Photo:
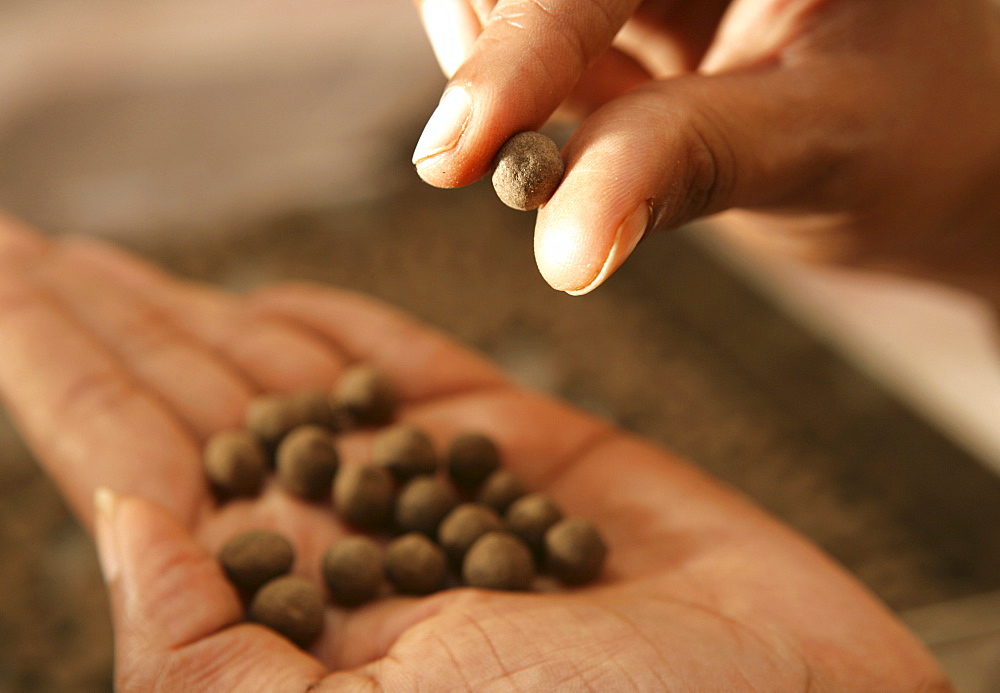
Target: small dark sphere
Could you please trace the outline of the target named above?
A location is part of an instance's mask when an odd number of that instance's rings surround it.
[[[287,396],[270,394],[257,397],[248,404],[244,417],[245,427],[254,434],[269,451],[274,451],[284,436],[293,429],[303,423],[301,409],[295,405],[291,398]]]
[[[498,447],[492,439],[480,433],[467,432],[457,435],[451,442],[446,460],[446,470],[449,477],[456,486],[462,489],[471,490],[478,488],[500,465],[500,455]]]
[[[388,424],[394,417],[398,404],[398,396],[392,383],[380,372],[369,365],[361,364],[350,368],[343,373],[334,392],[333,398],[335,409],[340,408],[350,416],[353,423],[362,426],[374,426]]]
[[[245,531],[233,536],[222,546],[217,555],[217,559],[229,579],[244,597],[253,593],[263,584],[290,571],[294,562],[295,554],[294,549],[290,541],[280,534],[269,530],[257,529]]]
[[[438,466],[438,458],[430,438],[425,431],[411,424],[396,424],[377,432],[372,444],[372,463],[388,469],[399,483],[405,482],[419,475],[433,474]]]
[[[396,501],[395,517],[397,526],[404,531],[416,531],[433,537],[439,525],[446,515],[459,504],[459,499],[453,487],[445,481],[436,477],[422,476],[414,479],[401,489]]]
[[[203,461],[205,473],[211,484],[222,497],[256,496],[262,488],[267,472],[267,453],[255,435],[246,430],[231,430],[218,433],[209,439],[204,450]]]
[[[390,473],[383,468],[372,465],[346,466],[340,470],[334,483],[333,494],[335,508],[346,521],[359,528],[374,530],[386,528],[392,520],[395,502],[396,485]]]
[[[276,458],[277,477],[282,487],[291,493],[310,500],[321,500],[329,495],[332,482],[339,465],[339,456],[333,434],[326,428],[315,425],[304,425],[296,428],[285,436],[277,449]]]
[[[526,494],[526,490],[522,481],[510,471],[503,469],[499,469],[489,476],[483,483],[477,495],[477,500],[491,507],[502,515],[512,503]]]
[[[526,131],[514,135],[500,149],[494,159],[492,181],[496,192],[501,201],[512,208],[525,211],[535,209],[549,200],[561,182],[564,171],[564,164],[557,145],[548,137],[538,132]]]
[[[465,503],[458,506],[445,517],[438,528],[438,542],[444,550],[450,561],[459,567],[465,555],[474,542],[487,532],[502,530],[504,526],[502,519],[491,507],[478,503]]]
[[[595,527],[587,520],[580,518],[568,518],[555,523],[545,534],[546,565],[549,571],[566,584],[582,584],[594,580],[600,572],[608,552],[607,545]]]
[[[492,531],[481,536],[469,549],[463,562],[462,574],[465,584],[475,587],[499,590],[528,590],[535,575],[535,566],[531,550],[517,537],[505,531]]]
[[[310,424],[324,427],[334,433],[340,432],[345,428],[346,424],[343,414],[335,410],[329,393],[318,390],[305,390],[291,396],[291,405],[298,410],[298,415],[302,424]]]
[[[562,513],[551,499],[544,494],[534,493],[522,497],[510,505],[505,514],[505,522],[509,530],[520,538],[538,555],[543,554],[545,532],[554,524],[562,518]]]
[[[385,553],[385,571],[386,575],[397,591],[402,594],[425,595],[440,589],[443,585],[447,569],[445,556],[442,549],[421,533],[413,532],[393,540],[387,547]]]
[[[332,600],[342,606],[357,606],[374,598],[379,592],[384,578],[383,551],[379,543],[368,537],[355,535],[345,537],[332,543],[324,554],[321,565],[322,574]]]
[[[319,588],[305,579],[295,576],[286,576],[271,581],[261,587],[254,597],[248,610],[249,620],[266,626],[284,636],[303,649],[308,648],[316,639],[322,630],[324,618],[324,607],[323,598]]]

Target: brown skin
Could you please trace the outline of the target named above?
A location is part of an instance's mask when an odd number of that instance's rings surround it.
[[[635,233],[670,228],[704,215],[737,208],[724,222],[768,245],[803,257],[892,270],[944,280],[1000,301],[1000,118],[1000,11],[991,0],[646,0],[547,0],[474,0],[480,34],[449,83],[468,90],[473,111],[456,146],[416,164],[424,180],[441,188],[465,185],[484,175],[495,152],[511,134],[541,126],[557,109],[585,117],[563,152],[567,174],[552,199],[538,211],[535,256],[545,280],[559,290],[593,289],[621,264],[628,252],[607,261],[617,229],[632,212],[648,202],[653,214]],[[427,26],[435,48],[457,41],[454,34]]]
[[[52,243],[6,220],[0,230],[0,395],[33,449],[87,527],[95,528],[110,589],[116,637],[119,690],[295,690],[350,691],[482,690],[492,682],[528,690],[949,690],[935,662],[906,629],[858,583],[817,549],[746,501],[667,452],[558,402],[518,389],[492,366],[442,336],[379,304],[359,296],[313,286],[276,286],[242,298],[177,280],[111,247],[75,238]],[[461,430],[482,430],[493,437],[530,488],[550,495],[567,513],[588,518],[601,528],[611,550],[600,580],[564,594],[505,594],[457,588],[428,598],[388,598],[352,611],[328,606],[324,634],[308,654],[258,625],[242,623],[240,603],[211,555],[225,539],[248,527],[270,527],[288,536],[300,552],[295,571],[320,585],[319,558],[330,542],[348,531],[328,510],[289,496],[272,482],[258,499],[217,506],[200,470],[199,448],[210,433],[239,423],[244,405],[259,391],[332,386],[349,362],[372,361],[398,384],[402,398],[401,419],[427,428],[441,445]],[[372,433],[363,431],[344,436],[345,465],[362,460]],[[93,493],[105,485],[120,495],[95,519]]]

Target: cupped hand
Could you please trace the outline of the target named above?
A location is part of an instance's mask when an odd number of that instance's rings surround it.
[[[116,678],[121,691],[261,691],[626,690],[649,691],[947,690],[947,684],[926,651],[875,599],[820,552],[745,501],[665,452],[561,404],[512,386],[495,368],[442,336],[361,296],[314,286],[278,286],[240,297],[176,279],[110,246],[85,239],[45,240],[8,219],[0,223],[0,393],[23,434],[87,526],[94,528],[111,597],[116,636]],[[225,539],[244,528],[268,527],[289,535],[299,552],[294,572],[319,583],[318,561],[327,544],[347,531],[327,505],[301,502],[270,483],[259,498],[218,504],[200,470],[200,447],[212,432],[239,425],[244,407],[256,393],[332,386],[346,365],[361,360],[373,363],[397,382],[403,396],[402,419],[425,426],[440,444],[459,429],[485,430],[500,443],[505,463],[532,489],[548,493],[568,512],[599,525],[612,549],[603,575],[590,586],[554,593],[516,594],[455,588],[426,598],[393,597],[353,610],[327,607],[325,633],[309,653],[258,625],[244,623],[241,605],[212,556]],[[352,433],[341,439],[346,465],[364,461],[370,434]]]
[[[742,210],[726,220],[762,244],[805,257],[887,268],[944,279],[1000,300],[999,245],[1000,118],[1000,12],[992,0],[645,0],[416,0],[431,42],[450,81],[417,146],[413,159],[423,180],[444,188],[464,185],[484,176],[501,144],[514,133],[540,127],[561,105],[586,117],[563,151],[568,170],[559,189],[538,212],[534,250],[541,274],[554,288],[578,295],[594,289],[621,265],[645,233],[732,208]]]

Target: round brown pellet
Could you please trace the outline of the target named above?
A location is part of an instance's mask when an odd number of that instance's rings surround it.
[[[494,531],[482,535],[468,550],[462,565],[462,574],[464,582],[469,586],[499,590],[525,590],[529,588],[535,574],[534,561],[530,549],[516,536],[504,531]]]
[[[510,505],[505,514],[505,523],[510,531],[521,538],[532,550],[539,554],[544,550],[544,540],[545,532],[554,524],[562,518],[562,513],[550,498],[540,493],[534,493],[522,497]]]
[[[248,610],[248,616],[250,620],[268,627],[287,638],[303,649],[308,648],[316,639],[322,630],[324,617],[323,597],[318,587],[305,579],[295,576],[284,576],[271,581],[261,587],[254,597]]]
[[[242,430],[231,430],[218,433],[210,438],[206,445],[203,457],[205,473],[213,487],[224,497],[253,496],[259,493],[267,473],[267,454],[258,439],[252,433]]]
[[[388,379],[379,371],[368,365],[359,365],[350,368],[341,376],[334,394],[335,406],[342,407],[356,424],[366,426],[382,425],[388,423],[394,416],[398,401],[395,389]]]
[[[580,584],[592,581],[600,572],[607,554],[607,545],[595,527],[587,520],[580,518],[567,518],[556,523],[545,533],[545,546],[546,564],[549,571],[566,584]]]
[[[480,503],[464,503],[453,510],[444,518],[438,529],[438,542],[454,565],[459,566],[467,551],[477,539],[487,532],[504,529],[503,521],[493,509]]]
[[[401,489],[396,501],[395,517],[397,525],[404,531],[418,531],[433,537],[443,518],[459,504],[459,498],[450,484],[436,477],[422,476],[414,479]]]
[[[276,470],[279,483],[289,492],[310,500],[320,500],[330,493],[331,484],[339,465],[339,457],[334,438],[330,431],[324,427],[313,425],[304,425],[296,428],[286,435],[279,445],[276,455]]]
[[[333,432],[339,432],[347,426],[342,412],[335,411],[329,393],[317,390],[306,390],[296,394],[291,397],[292,406],[298,409],[301,424],[309,424],[321,426]]]
[[[346,466],[338,472],[333,488],[334,504],[337,510],[346,521],[360,528],[375,530],[385,528],[390,522],[393,515],[396,486],[391,474],[383,468],[372,465]]]
[[[378,594],[384,578],[383,550],[377,542],[368,537],[354,535],[345,537],[331,544],[323,556],[321,567],[324,580],[333,601],[344,606],[357,606],[372,599]]]
[[[270,530],[256,529],[242,532],[230,538],[219,550],[217,558],[227,576],[243,596],[248,596],[265,583],[288,572],[294,563],[294,547],[284,536]]]
[[[251,401],[247,407],[244,419],[245,427],[255,435],[268,450],[273,451],[287,433],[302,423],[302,413],[300,407],[296,406],[290,397],[279,395],[262,395]]]
[[[435,473],[438,465],[438,459],[431,440],[425,431],[411,424],[397,424],[379,431],[374,438],[372,445],[372,463],[388,469],[398,481],[405,482],[416,476]]]
[[[506,205],[519,210],[532,210],[547,202],[560,184],[564,171],[564,164],[557,145],[545,135],[532,131],[525,131],[512,136],[501,148],[494,159],[492,181],[497,195]]]
[[[386,575],[397,591],[404,594],[424,595],[440,589],[443,584],[446,573],[446,559],[442,549],[421,533],[412,532],[396,539],[387,546],[385,554],[385,569]]]
[[[511,472],[503,469],[499,469],[488,477],[482,485],[478,493],[477,500],[491,507],[502,515],[513,502],[525,495],[526,490],[521,480]]]
[[[492,439],[480,433],[467,432],[457,435],[451,442],[446,460],[446,470],[449,477],[458,488],[471,490],[478,488],[500,465],[500,453]]]

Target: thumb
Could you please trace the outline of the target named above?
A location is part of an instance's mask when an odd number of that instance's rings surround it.
[[[116,645],[116,691],[172,690],[304,690],[326,673],[321,664],[277,635],[251,624],[237,625],[244,616],[235,590],[228,584],[218,563],[187,531],[162,508],[137,497],[118,496],[105,487],[95,492],[95,533],[101,568],[110,593]]]
[[[472,182],[485,175],[496,152],[513,133],[539,128],[572,91],[583,73],[610,45],[615,35],[641,0],[550,0],[544,3],[519,0],[499,0],[476,36],[478,21],[466,0],[421,0],[421,15],[446,72],[458,67],[418,141],[412,160],[420,176],[427,182],[440,187],[458,187]],[[636,64],[631,66],[643,79],[647,76]]]
[[[814,81],[778,68],[741,74],[682,77],[650,84],[621,97],[599,109],[582,124],[563,151],[567,164],[565,176],[552,198],[538,210],[535,237],[535,256],[541,274],[552,287],[574,295],[585,294],[603,283],[622,264],[645,234],[656,228],[672,228],[698,217],[734,207],[765,208],[794,203],[807,204],[850,151],[852,137],[839,114],[849,113],[850,89],[824,83],[822,98]]]

